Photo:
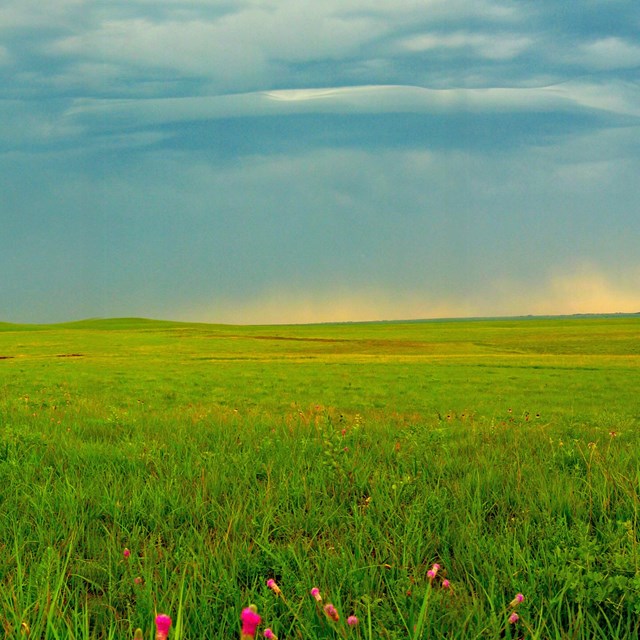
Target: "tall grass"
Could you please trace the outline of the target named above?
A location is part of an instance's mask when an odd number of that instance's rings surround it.
[[[4,379],[0,399],[0,619],[6,637],[55,638],[130,638],[138,626],[152,639],[154,614],[167,611],[174,619],[171,638],[237,637],[240,611],[251,601],[278,638],[576,638],[632,638],[640,632],[639,506],[640,438],[634,405],[627,401],[580,411],[581,398],[555,388],[553,403],[564,401],[564,409],[548,410],[542,391],[527,408],[525,388],[515,409],[506,379],[484,378],[483,362],[468,363],[467,401],[448,411],[425,390],[420,407],[409,411],[402,396],[406,387],[419,399],[414,381],[362,390],[363,402],[349,405],[340,394],[344,379],[317,390],[317,397],[333,396],[335,403],[291,403],[287,388],[278,398],[280,363],[255,358],[247,368],[261,367],[270,398],[250,405],[213,401],[196,369],[185,358],[180,365],[159,355],[136,364],[135,350],[158,335],[122,334],[128,348],[105,362],[107,386],[98,386],[97,361],[37,358],[37,336],[29,334],[32,359],[11,361],[13,376]],[[340,623],[329,622],[309,593],[313,586],[340,611]],[[368,369],[371,379],[387,365],[410,377],[413,364],[389,363],[387,352]],[[330,381],[319,361],[297,379],[306,394],[312,380]],[[612,369],[605,366],[567,378],[585,385]],[[508,622],[515,593],[525,594],[515,623]],[[265,584],[273,578],[283,592],[278,597]],[[343,624],[349,614],[360,618],[356,628]],[[441,567],[434,581],[427,574],[436,562]],[[435,365],[429,373],[442,376],[446,373]],[[493,400],[482,389],[493,383]],[[464,368],[454,368],[453,373],[462,380]],[[126,375],[127,358],[135,375]],[[70,338],[53,333],[51,341]],[[238,382],[230,381],[223,398]]]
[[[606,637],[626,637],[637,629],[640,610],[640,576],[638,564],[638,434],[632,430],[610,435],[618,426],[556,425],[506,416],[501,422],[455,418],[442,422],[374,422],[313,407],[300,415],[269,420],[251,416],[206,420],[195,428],[156,421],[154,438],[123,429],[119,438],[107,429],[89,433],[84,425],[58,425],[34,432],[34,424],[4,426],[2,457],[2,616],[9,635],[28,623],[33,637],[122,637],[148,625],[157,610],[180,612],[183,637],[234,634],[240,608],[252,600],[278,636],[295,637],[296,618],[303,620],[309,637],[332,637],[332,632],[315,613],[309,589],[317,585],[345,615],[370,616],[375,637],[407,638],[422,615],[425,637],[497,637],[505,630],[507,605],[516,592],[526,593],[520,622],[532,637],[592,638],[607,628]],[[452,584],[449,590],[434,588],[426,611],[420,612],[430,585],[426,572],[437,561]],[[295,616],[264,586],[268,577],[276,580],[289,602],[296,602]]]

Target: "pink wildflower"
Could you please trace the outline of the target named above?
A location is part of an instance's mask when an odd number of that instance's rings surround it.
[[[325,613],[327,617],[336,622],[340,621],[339,620],[339,615],[334,605],[329,603],[325,605],[324,610]]]
[[[316,601],[320,603],[322,600],[319,590],[317,587],[313,587],[310,592]]]
[[[270,579],[266,582],[268,588],[272,590],[276,595],[281,595],[281,590],[277,584],[274,579]]]
[[[357,625],[359,621],[357,617],[354,615],[352,615],[347,618],[347,625],[352,626],[352,627]]]
[[[141,585],[143,582],[143,578],[139,576],[138,576],[134,578],[134,584],[139,585]]]
[[[435,562],[431,569],[427,572],[427,576],[431,582],[436,577],[438,572],[440,568],[440,565],[436,563]]]
[[[446,579],[445,578],[442,582],[442,588],[446,589],[450,588],[450,581]]]
[[[125,559],[130,557],[131,553],[129,549],[127,548],[125,548],[123,552],[123,555]]]
[[[261,618],[257,612],[257,609],[255,605],[250,605],[241,611],[241,617],[242,627],[240,639],[242,640],[251,639],[255,637],[256,630],[261,621]]]
[[[268,639],[269,640],[278,640],[277,636],[276,636],[270,628],[266,628],[264,632],[264,637]]]
[[[518,593],[511,602],[509,606],[513,608],[517,606],[521,603],[522,603],[524,599],[524,595],[522,593]]]
[[[519,619],[519,615],[515,612],[514,612],[509,616],[508,620],[509,624],[515,624]]]
[[[171,624],[171,619],[168,615],[164,614],[160,614],[156,616],[155,621],[157,633],[156,634],[156,640],[164,640],[168,637],[169,631]]]

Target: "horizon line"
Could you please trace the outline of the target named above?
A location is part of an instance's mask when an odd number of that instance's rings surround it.
[[[525,320],[549,319],[628,317],[640,316],[640,311],[634,312],[590,312],[566,314],[527,314],[484,316],[453,316],[365,320],[346,320],[307,322],[266,322],[238,323],[228,322],[177,320],[162,318],[152,318],[141,316],[116,316],[102,317],[98,316],[58,322],[10,322],[0,320],[0,326],[40,328],[59,327],[91,323],[127,321],[132,322],[167,323],[167,324],[255,327],[321,326],[332,325],[381,324],[399,324],[478,321]]]

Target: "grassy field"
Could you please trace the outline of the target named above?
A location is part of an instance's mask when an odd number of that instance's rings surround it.
[[[6,637],[55,638],[132,638],[137,627],[154,638],[153,617],[160,611],[173,616],[172,639],[239,637],[241,609],[254,602],[264,622],[280,638],[637,638],[640,627],[639,491],[640,475],[640,317],[574,318],[246,327],[122,319],[49,326],[0,325],[0,621]],[[309,593],[314,586],[340,612],[340,622],[331,621]],[[274,579],[282,591],[280,597],[265,585]],[[525,595],[522,604],[509,606],[517,592]],[[436,562],[441,568],[432,580],[427,573]],[[360,619],[356,627],[345,624],[351,614]]]

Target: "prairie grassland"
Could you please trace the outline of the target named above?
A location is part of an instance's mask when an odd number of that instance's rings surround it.
[[[640,480],[640,319],[619,317],[452,322],[250,327],[185,324],[128,319],[45,326],[0,325],[0,621],[7,637],[53,638],[132,638],[137,626],[151,639],[156,611],[173,616],[172,638],[237,637],[240,610],[252,601],[278,638],[633,638],[640,629],[639,504]],[[313,586],[339,609],[341,622],[328,621],[309,594]],[[524,594],[516,623],[508,623],[514,594]],[[279,598],[264,585],[273,578],[283,591]],[[442,566],[436,579],[427,576],[434,563]],[[356,628],[344,624],[352,613],[360,619]]]

